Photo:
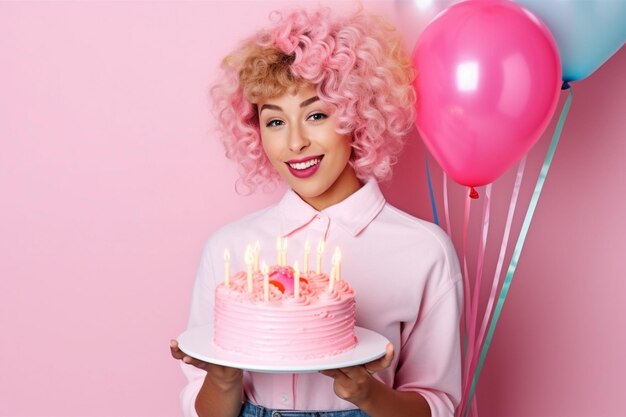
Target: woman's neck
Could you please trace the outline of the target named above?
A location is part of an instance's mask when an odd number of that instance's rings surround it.
[[[350,164],[347,164],[345,168],[337,179],[330,187],[330,188],[320,195],[313,197],[305,197],[299,196],[316,210],[321,211],[344,200],[357,191],[364,185],[358,178],[353,168]]]

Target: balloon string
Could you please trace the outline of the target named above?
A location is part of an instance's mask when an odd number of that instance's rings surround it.
[[[569,111],[573,95],[572,89],[570,87],[568,96],[560,116],[545,159],[537,182],[518,237],[504,282],[501,289],[498,300],[480,356],[473,378],[466,408],[466,412],[474,394],[477,382],[483,366],[485,358],[491,343],[494,332],[512,281],[534,212],[557,147],[567,115]]]
[[[476,340],[477,326],[478,304],[482,280],[485,252],[490,222],[490,209],[492,184],[487,184],[485,191],[485,199],[483,205],[482,225],[478,251],[476,272],[472,296],[471,311],[465,320],[466,331],[471,334],[466,348],[464,366],[464,375],[468,376],[472,374],[471,369],[472,359],[475,355],[477,345]],[[469,386],[470,378],[465,378],[463,386],[464,388],[463,393],[466,397]]]
[[[487,240],[490,222],[490,208],[492,184],[488,184],[485,189],[485,198],[483,208],[483,213],[481,237],[477,261],[476,280],[475,288],[473,296],[474,296],[473,304],[472,325],[475,327],[477,315],[479,296],[481,285],[484,260],[484,256]]]
[[[464,287],[467,291],[464,291],[464,318],[463,322],[465,326],[465,332],[467,340],[465,356],[466,358],[468,352],[474,344],[473,335],[471,328],[471,321],[470,323],[472,307],[470,293],[470,280],[467,262],[467,240],[471,206],[471,199],[468,192],[465,199],[464,213],[463,230],[463,273]],[[464,374],[469,377],[468,370],[469,372],[469,367],[463,367]]]
[[[444,212],[446,220],[447,233],[451,240],[452,238],[452,227],[450,221],[449,211],[448,196],[448,179],[447,175],[445,171],[443,171],[443,186],[444,208]]]
[[[484,335],[491,313],[499,284],[501,272],[508,243],[514,214],[516,206],[527,159],[527,154],[525,154],[518,165],[518,169],[510,203],[504,232],[496,269],[492,283],[492,286],[487,305],[485,309],[479,334],[476,340],[476,348],[471,356],[466,358],[470,363],[468,375],[474,375],[479,352],[483,345]],[[471,379],[464,380],[463,394],[462,398],[466,399],[469,393]]]
[[[429,166],[429,162],[428,153],[426,150],[425,155],[425,166],[426,172],[429,191],[430,200],[433,213],[434,223],[439,226],[439,222],[437,210],[434,194],[430,171]]]

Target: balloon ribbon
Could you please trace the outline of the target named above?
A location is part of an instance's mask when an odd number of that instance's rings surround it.
[[[511,284],[527,234],[541,192],[562,132],[563,127],[569,111],[573,95],[572,89],[570,87],[568,97],[562,110],[538,179],[517,240],[505,279],[500,292],[497,304],[492,317],[488,331],[473,378],[470,391],[463,415],[465,417],[469,409],[484,362],[487,353],[491,343],[493,335]]]
[[[437,210],[434,194],[430,171],[429,166],[428,156],[428,152],[425,152],[425,166],[429,191],[429,193],[433,213],[434,223],[439,226],[439,222]]]

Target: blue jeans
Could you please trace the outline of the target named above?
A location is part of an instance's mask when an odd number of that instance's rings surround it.
[[[338,411],[299,411],[274,409],[270,409],[255,405],[249,402],[245,402],[240,413],[239,417],[367,417],[369,416],[359,409]]]

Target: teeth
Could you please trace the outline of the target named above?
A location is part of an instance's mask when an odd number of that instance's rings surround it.
[[[311,167],[312,166],[319,164],[321,160],[316,158],[317,159],[312,159],[305,162],[293,163],[289,163],[289,166],[294,169],[299,170],[303,170]]]

